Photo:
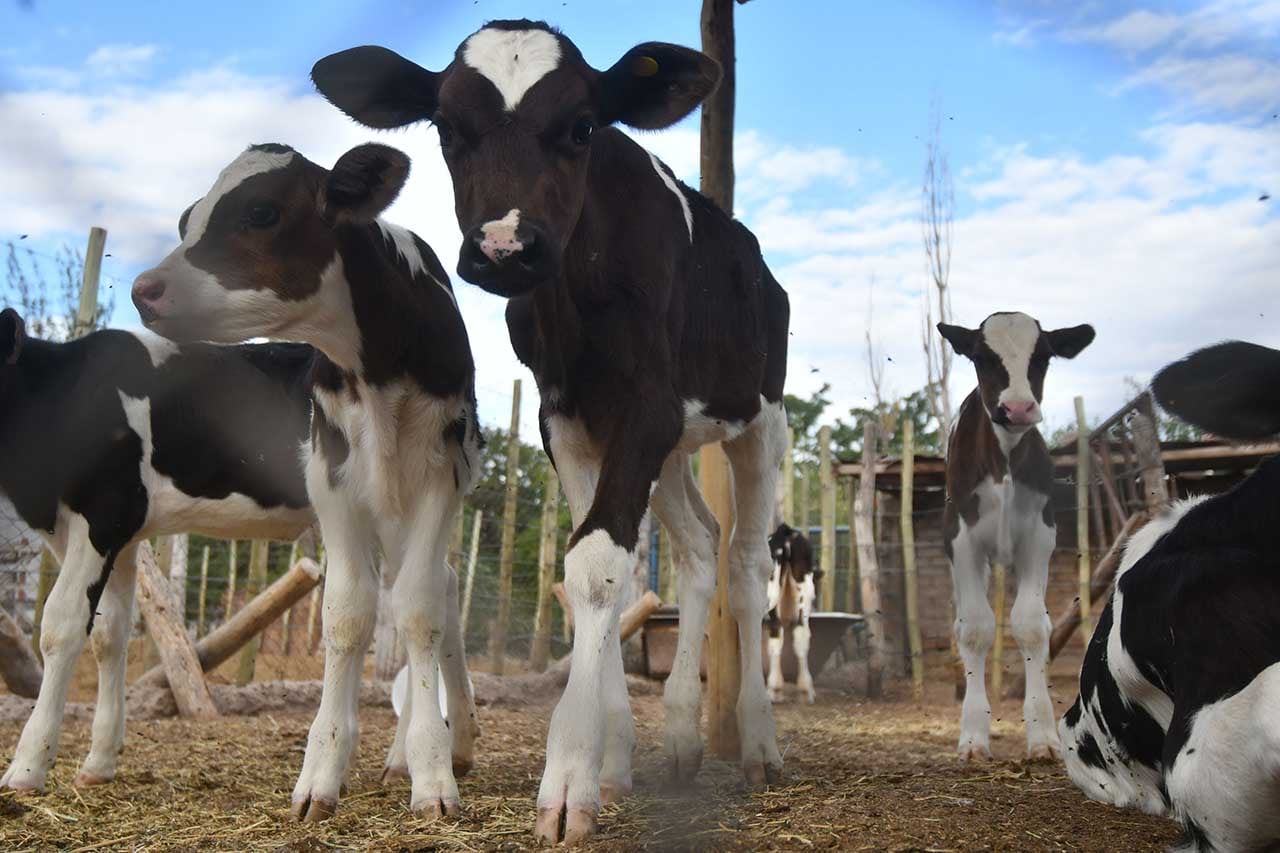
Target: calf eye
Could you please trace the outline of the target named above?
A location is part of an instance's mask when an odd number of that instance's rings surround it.
[[[449,124],[441,120],[436,120],[435,125],[437,132],[439,142],[442,148],[448,148],[452,146],[454,139],[454,134],[453,130]]]
[[[279,209],[274,205],[269,203],[261,202],[250,206],[246,213],[245,222],[250,226],[256,228],[265,228],[273,225],[279,220]]]
[[[571,138],[574,143],[580,146],[588,144],[595,128],[595,124],[592,118],[588,116],[582,116],[576,120],[571,130]]]

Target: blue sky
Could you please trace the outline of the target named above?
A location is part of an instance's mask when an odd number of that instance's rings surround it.
[[[1099,341],[1076,361],[1053,368],[1046,407],[1052,422],[1067,419],[1072,394],[1082,393],[1099,416],[1121,401],[1124,376],[1147,377],[1161,362],[1227,335],[1280,344],[1269,309],[1280,282],[1280,215],[1258,197],[1280,187],[1280,4],[1273,0],[1223,0],[1211,3],[952,3],[755,0],[738,8],[739,216],[760,235],[767,258],[796,305],[790,384],[798,394],[830,381],[840,407],[861,404],[867,396],[866,335],[885,357],[888,390],[905,394],[924,384],[919,337],[925,275],[917,215],[930,103],[941,107],[942,137],[957,187],[952,282],[957,321],[974,325],[993,310],[1024,309],[1051,326],[1092,321]],[[58,4],[0,5],[0,126],[16,130],[0,135],[0,242],[27,233],[25,244],[46,253],[98,223],[109,229],[108,281],[125,284],[172,247],[176,217],[248,142],[287,141],[322,164],[374,133],[355,128],[312,94],[306,73],[318,57],[358,43],[383,43],[432,68],[446,64],[458,42],[490,17],[542,17],[565,30],[597,67],[607,66],[636,41],[661,40],[698,45],[698,3],[693,0],[632,2],[224,3],[195,12],[186,4]],[[390,217],[424,234],[451,268],[457,247],[444,172],[426,127],[388,136],[415,158],[414,179]],[[501,423],[511,377],[523,374],[504,345],[500,303],[463,285],[463,307],[480,355],[482,418]],[[696,185],[697,119],[642,140]],[[130,327],[137,319],[122,293],[113,322]],[[969,388],[969,368],[956,365],[955,393]]]

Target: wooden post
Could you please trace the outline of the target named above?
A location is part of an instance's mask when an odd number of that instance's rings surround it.
[[[884,632],[878,561],[874,531],[875,476],[877,457],[877,431],[875,419],[867,418],[864,427],[863,453],[862,464],[863,472],[854,511],[862,603],[865,618],[868,653],[868,696],[875,699],[881,695],[884,654]]]
[[[498,676],[504,672],[510,612],[519,474],[519,427],[521,380],[517,379],[513,382],[512,401],[512,410],[506,461],[506,491],[502,523],[502,534],[500,550],[497,611],[490,630],[490,657],[491,671]]]
[[[465,641],[474,585],[477,564],[479,543],[482,521],[484,513],[479,509],[475,509],[473,516],[473,522],[471,539],[467,563],[460,619],[461,631]]]
[[[537,673],[546,670],[549,657],[551,622],[551,587],[555,582],[557,551],[559,488],[558,479],[553,468],[548,466],[542,506],[540,542],[538,564],[538,593],[534,632],[531,648],[530,659],[531,668]]]
[[[1117,534],[1124,526],[1127,516],[1120,498],[1116,490],[1114,469],[1112,464],[1109,439],[1104,435],[1099,448],[1094,448],[1094,463],[1100,463],[1101,481],[1103,490],[1107,498],[1107,503],[1111,516],[1112,528]]]
[[[741,675],[738,629],[728,603],[729,565],[728,556],[734,520],[730,474],[728,460],[720,444],[709,444],[700,450],[699,473],[703,495],[720,525],[716,590],[712,603],[708,627],[708,707],[709,745],[714,755],[727,759],[739,757],[740,744],[736,713]]]
[[[1168,507],[1169,497],[1165,482],[1165,470],[1162,462],[1152,400],[1149,393],[1140,397],[1130,425],[1143,491],[1143,499],[1147,511],[1153,515]]]
[[[227,587],[225,592],[226,598],[223,614],[223,621],[229,618],[233,613],[236,590],[237,564],[237,543],[234,539],[229,541],[229,561]]]
[[[237,613],[194,645],[201,669],[207,672],[215,668],[230,658],[250,640],[276,620],[288,608],[294,605],[310,592],[319,590],[321,568],[314,560],[304,557],[260,594],[248,601]],[[164,668],[153,668],[139,678],[137,684],[152,686],[163,686],[167,680]]]
[[[1106,529],[1104,517],[1101,491],[1098,474],[1095,470],[1091,474],[1089,486],[1090,502],[1090,513],[1093,527],[1097,534],[1097,548],[1102,549],[1108,545],[1108,533]]]
[[[999,699],[1004,696],[1004,655],[1007,626],[1006,606],[1007,584],[1007,568],[1002,562],[992,562],[992,584],[994,588],[994,598],[993,607],[995,618],[995,631],[992,652],[992,665],[990,675],[990,683],[992,694]]]
[[[106,230],[100,227],[91,227],[85,254],[81,290],[73,337],[78,338],[92,331],[97,317],[100,274],[107,234]]]
[[[41,629],[45,604],[58,575],[59,569],[59,563],[46,545],[41,550],[41,557],[38,569],[37,580],[37,595],[34,607],[34,617],[31,641],[32,649],[41,663],[43,659],[40,645]]]
[[[281,654],[287,657],[291,651],[291,617],[293,608],[291,607],[284,611],[282,618],[282,645]],[[296,539],[291,548],[288,565],[291,567],[297,563],[301,555],[301,549]]]
[[[783,521],[790,526],[796,523],[795,508],[794,434],[789,426],[786,432],[787,441],[786,453],[783,461],[783,482],[784,486],[783,509]]]
[[[858,601],[859,597],[855,527],[852,514],[856,496],[857,484],[851,476],[845,482],[845,496],[848,515],[849,551],[847,579],[846,587],[844,591],[843,610],[848,613],[858,613]],[[844,641],[847,655],[852,656],[855,639],[851,632],[845,634]]]
[[[914,449],[914,424],[910,418],[904,418],[901,487],[901,528],[908,641],[914,697],[917,702],[923,701],[924,685],[924,666],[922,640],[919,619],[918,584],[913,517]]]
[[[174,612],[172,594],[163,575],[160,571],[149,543],[142,542],[137,549],[138,600],[148,633],[154,640],[160,654],[164,673],[171,687],[180,715],[186,717],[209,718],[219,716],[205,681],[197,653],[181,621]]]
[[[819,473],[820,485],[821,533],[819,567],[824,572],[820,595],[822,609],[836,610],[836,539],[835,520],[836,498],[835,480],[831,455],[831,426],[825,425],[819,429]]]
[[[250,564],[245,590],[247,599],[253,599],[266,584],[268,572],[269,554],[269,542],[265,540],[254,540],[251,547]],[[255,635],[245,644],[240,655],[237,680],[239,684],[248,684],[253,680],[256,666],[256,660],[261,640],[260,635]]]
[[[204,546],[202,554],[199,591],[198,596],[198,606],[196,636],[198,638],[204,635],[205,627],[207,595],[208,573],[210,554],[210,546]]]
[[[1077,423],[1077,442],[1076,501],[1078,572],[1080,607],[1086,640],[1092,635],[1091,611],[1092,603],[1090,584],[1092,573],[1089,539],[1089,519],[1088,515],[1090,467],[1087,420],[1082,396],[1075,396],[1074,401]]]
[[[158,569],[164,577],[169,578],[173,561],[174,551],[174,535],[162,535],[155,538],[153,552]],[[153,639],[148,635],[145,639],[144,656],[143,665],[148,669],[159,665],[161,661],[159,648]]]
[[[0,678],[14,695],[35,699],[38,695],[42,680],[42,666],[18,626],[4,610],[0,608]]]

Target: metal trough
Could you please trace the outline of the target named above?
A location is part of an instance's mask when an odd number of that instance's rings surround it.
[[[642,633],[645,655],[646,673],[649,677],[663,679],[670,673],[677,643],[679,613],[677,607],[670,606],[659,609],[646,620]],[[863,615],[838,612],[814,612],[809,617],[811,636],[809,655],[810,670],[816,677],[850,629],[860,634],[865,622]],[[783,672],[785,680],[794,682],[796,675],[795,659],[791,647],[790,631],[784,633]],[[761,638],[764,667],[768,667],[767,626],[761,625]],[[701,665],[701,676],[706,677],[707,653],[705,637]]]

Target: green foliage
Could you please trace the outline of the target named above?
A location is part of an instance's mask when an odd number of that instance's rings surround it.
[[[14,307],[22,314],[29,336],[64,342],[69,338],[76,325],[84,266],[84,255],[77,249],[64,245],[53,258],[45,258],[30,249],[9,241],[5,243],[5,282],[0,305]],[[104,328],[114,307],[114,293],[108,291],[105,300],[100,289],[98,306],[90,330]]]

